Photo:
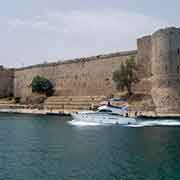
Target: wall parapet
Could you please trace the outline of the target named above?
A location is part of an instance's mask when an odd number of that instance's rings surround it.
[[[137,50],[133,50],[131,51],[126,51],[113,53],[101,55],[92,56],[88,57],[77,58],[68,60],[60,61],[50,63],[38,64],[25,67],[17,68],[16,67],[15,71],[28,70],[26,69],[38,68],[42,67],[55,66],[63,64],[68,64],[84,62],[93,61],[102,60],[111,58],[115,57],[128,56],[133,56],[137,54]]]

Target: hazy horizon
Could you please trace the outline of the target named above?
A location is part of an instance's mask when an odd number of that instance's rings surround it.
[[[116,52],[132,50],[136,50],[136,39],[142,36],[150,34],[160,28],[163,28],[167,26],[179,26],[177,14],[180,2],[176,0],[172,3],[172,1],[163,2],[162,0],[158,1],[152,0],[148,2],[144,0],[126,0],[126,2],[119,0],[112,0],[111,2],[107,0],[102,1],[98,1],[93,0],[84,2],[83,0],[77,0],[72,2],[69,0],[50,0],[31,0],[31,2],[25,2],[22,0],[15,0],[12,2],[9,0],[4,1],[6,2],[1,2],[0,11],[0,25],[1,29],[0,36],[1,41],[0,46],[0,64],[6,67],[16,67],[25,66],[47,62],[54,62],[60,60],[72,59],[80,57],[86,57],[101,54],[106,54]]]

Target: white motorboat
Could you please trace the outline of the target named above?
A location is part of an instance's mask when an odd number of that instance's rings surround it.
[[[93,112],[87,111],[89,112],[83,112],[73,113],[71,114],[73,118],[74,121],[77,121],[90,123],[107,124],[129,124],[136,123],[136,120],[132,118],[126,117],[127,113],[127,107],[123,106],[124,107],[118,107],[110,105],[105,105],[98,108],[98,111],[95,112],[91,111]]]

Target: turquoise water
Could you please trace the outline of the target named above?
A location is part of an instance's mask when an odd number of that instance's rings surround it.
[[[105,126],[81,127],[69,125],[66,119],[50,116],[35,116],[8,114],[0,114],[0,180],[145,180],[176,180],[180,179],[180,127],[138,127],[138,128],[114,126]]]

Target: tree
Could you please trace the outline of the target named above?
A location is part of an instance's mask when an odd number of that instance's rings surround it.
[[[32,92],[40,93],[44,93],[48,96],[51,96],[52,95],[54,91],[52,83],[47,79],[43,77],[39,76],[37,76],[33,78],[31,86],[32,86]]]
[[[132,95],[132,84],[136,82],[137,82],[138,78],[137,80],[136,71],[136,66],[134,57],[131,57],[127,59],[125,63],[122,62],[119,69],[116,70],[113,74],[113,80],[116,84],[117,91],[118,90],[124,90],[126,87],[126,91],[127,90],[129,95]]]

